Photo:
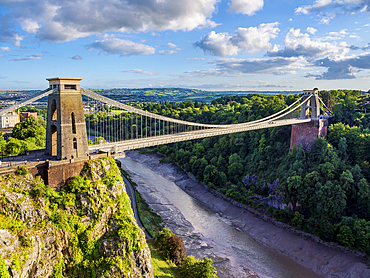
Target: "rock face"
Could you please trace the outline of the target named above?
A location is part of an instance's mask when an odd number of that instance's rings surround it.
[[[41,179],[33,179],[31,175],[12,175],[0,177],[0,274],[5,270],[9,277],[137,277],[153,277],[153,273],[149,248],[146,243],[144,234],[135,221],[118,167],[113,160],[109,159],[94,160],[86,164],[79,177],[73,177],[69,183],[58,191],[54,191],[43,184]]]

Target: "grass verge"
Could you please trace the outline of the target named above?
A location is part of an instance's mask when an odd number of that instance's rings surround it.
[[[133,186],[135,191],[137,206],[140,217],[142,223],[149,232],[153,237],[160,231],[164,228],[161,225],[162,221],[163,221],[161,217],[152,210],[146,202],[144,198],[142,198],[141,194],[136,190],[137,184],[131,180],[131,179],[127,172],[121,169],[122,172],[127,178]]]
[[[169,277],[177,278],[181,277],[176,266],[173,262],[169,261],[166,261],[156,248],[153,245],[153,244],[152,240],[147,240],[150,250],[151,254],[154,277],[159,278],[171,278]]]

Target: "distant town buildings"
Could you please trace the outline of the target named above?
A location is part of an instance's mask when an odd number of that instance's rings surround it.
[[[94,112],[95,108],[93,107],[87,106],[83,106],[84,114],[88,114]]]
[[[18,112],[14,111],[13,111],[1,116],[0,117],[0,128],[8,128],[16,126],[14,125],[20,122],[20,116]]]
[[[5,105],[11,105],[16,103],[16,101],[14,100],[0,100],[0,104]]]
[[[21,112],[20,115],[20,121],[23,122],[23,121],[31,116],[34,116],[32,117],[37,118],[37,112]]]

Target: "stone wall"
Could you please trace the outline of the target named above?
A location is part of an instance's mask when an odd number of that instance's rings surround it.
[[[40,176],[44,181],[44,183],[52,188],[57,188],[63,186],[67,180],[76,174],[78,175],[81,171],[84,165],[85,161],[90,160],[106,157],[113,157],[108,153],[104,153],[100,154],[97,154],[86,157],[66,160],[49,160],[38,162],[32,162],[25,165],[30,173],[34,178]],[[15,165],[17,166],[2,168],[0,170],[0,175],[6,175],[12,173],[16,171],[19,165]]]
[[[77,162],[74,162],[66,163],[58,165],[50,165],[47,170],[47,183],[45,179],[44,180],[49,187],[54,188],[58,188],[64,185],[67,180],[75,175],[79,175],[84,165],[85,161],[81,161]]]
[[[294,144],[296,147],[301,146],[306,150],[310,150],[312,147],[314,142],[317,138],[325,136],[327,132],[328,120],[326,119],[319,119],[317,120],[312,120],[311,122],[293,125],[292,124],[291,138],[290,147],[292,151]]]
[[[44,179],[45,183],[52,188],[57,188],[63,186],[68,179],[75,175],[80,173],[86,161],[100,158],[105,157],[111,157],[109,153],[105,153],[101,154],[98,154],[86,157],[66,160],[52,161],[47,161],[47,180]]]

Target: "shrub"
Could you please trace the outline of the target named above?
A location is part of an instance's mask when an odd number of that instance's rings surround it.
[[[215,269],[212,265],[212,260],[206,257],[202,260],[201,261],[196,259],[192,256],[188,256],[184,261],[182,265],[179,269],[182,278],[215,278],[217,277],[217,273]]]
[[[64,263],[64,259],[63,254],[59,259],[57,263],[54,266],[53,272],[52,274],[52,278],[63,278],[64,276],[63,277]]]
[[[337,236],[337,239],[340,244],[348,247],[352,247],[354,245],[355,239],[352,232],[351,228],[346,225],[344,225],[340,227],[339,232]]]
[[[294,226],[300,229],[300,227],[301,229],[304,221],[304,216],[302,215],[297,211],[295,211],[294,216],[290,223],[290,225]]]
[[[0,278],[7,278],[9,277],[9,273],[6,265],[4,260],[0,255]]]
[[[18,166],[16,172],[15,170],[15,174],[20,175],[25,175],[29,174],[29,172],[26,166],[22,165],[20,166]]]
[[[163,250],[165,250],[165,244],[168,239],[172,236],[172,232],[170,231],[168,227],[166,227],[156,235],[154,239],[154,243],[157,248],[164,253]],[[165,254],[164,254],[165,256],[167,255]]]
[[[170,259],[172,261],[178,266],[180,266],[184,260],[186,256],[186,253],[183,241],[181,237],[179,237],[171,232],[167,226],[163,230],[158,233],[154,239],[154,243],[155,245],[164,256],[166,259]]]
[[[172,261],[178,266],[182,264],[186,257],[186,253],[184,245],[182,238],[174,234],[173,233],[171,237],[167,239],[166,244],[165,246],[168,252],[169,258]]]

